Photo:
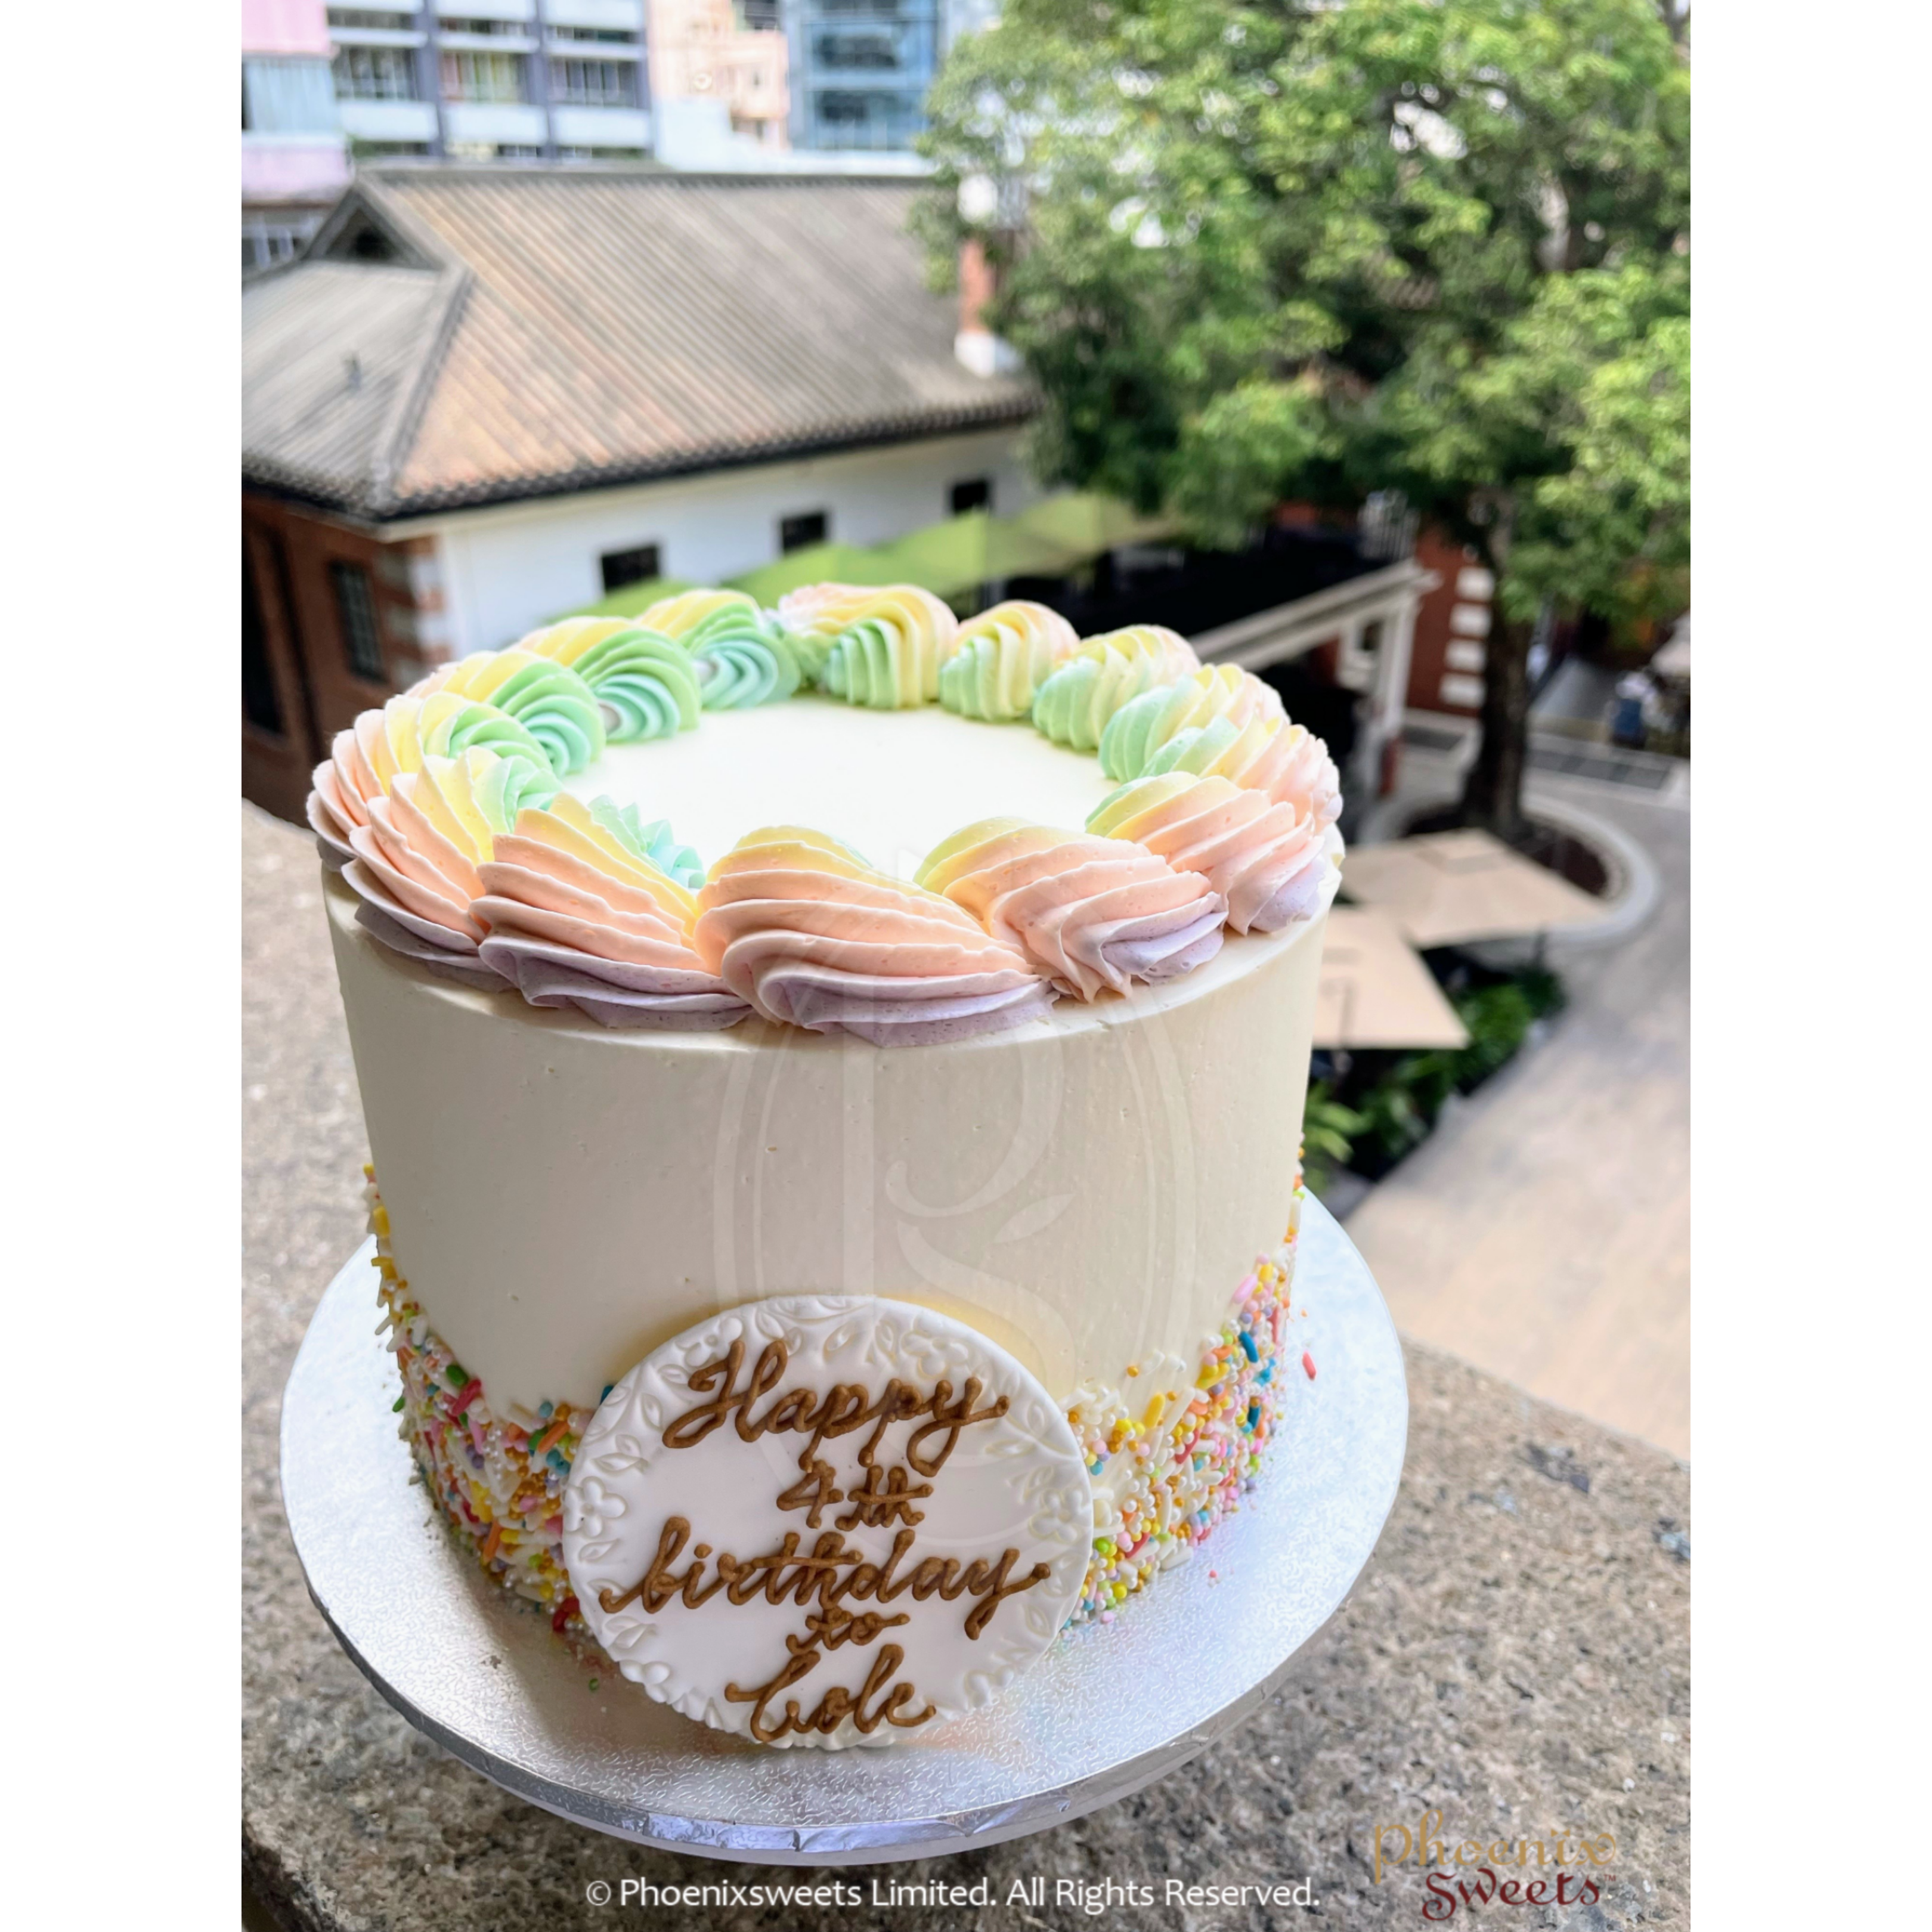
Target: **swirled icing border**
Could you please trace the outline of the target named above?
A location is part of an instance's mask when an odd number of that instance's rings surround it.
[[[1340,878],[1340,779],[1324,745],[1285,716],[1276,692],[1247,670],[1202,663],[1178,633],[1147,625],[1081,640],[1046,606],[1010,602],[961,625],[940,601],[916,587],[819,585],[793,592],[772,612],[736,592],[696,591],[662,601],[638,620],[569,619],[440,670],[337,736],[307,802],[322,856],[359,898],[357,920],[380,944],[442,976],[622,1028],[716,1030],[750,1017],[889,1045],[932,1045],[1028,1024],[1063,997],[1090,1002],[1188,974],[1219,952],[1225,932],[1274,933],[1324,910]],[[807,688],[883,710],[937,702],[961,716],[1033,728],[1095,758],[1118,786],[1076,830],[1002,818],[965,826],[932,849],[909,882],[888,876],[825,831],[793,825],[756,829],[707,868],[661,823],[601,797],[586,806],[560,788],[612,742],[698,729],[704,710],[779,701]]]

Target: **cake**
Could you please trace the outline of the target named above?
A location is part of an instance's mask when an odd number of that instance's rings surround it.
[[[400,1429],[451,1527],[492,1577],[548,1610],[559,1633],[686,1715],[771,1745],[874,1744],[916,1736],[995,1696],[1065,1630],[1114,1612],[1201,1542],[1253,1482],[1280,1407],[1316,1370],[1292,1282],[1300,1136],[1324,916],[1340,875],[1336,770],[1266,683],[1151,626],[1084,640],[1042,606],[1007,602],[964,622],[923,590],[820,584],[765,610],[735,592],[690,592],[628,620],[572,619],[445,668],[338,736],[308,802],[372,1156],[370,1196],[385,1334],[401,1371]]]

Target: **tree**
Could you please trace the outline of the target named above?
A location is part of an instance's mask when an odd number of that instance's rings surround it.
[[[1178,511],[1204,542],[1238,544],[1285,498],[1345,506],[1390,487],[1478,554],[1497,580],[1480,752],[1462,802],[1466,820],[1520,838],[1529,634],[1544,602],[1628,618],[1670,614],[1688,602],[1688,74],[1682,12],[1634,0],[1012,0],[998,26],[958,46],[934,92],[926,148],[938,171],[918,219],[942,278],[964,242],[980,245],[1000,278],[989,322],[1024,356],[1046,400],[1033,454],[1042,476]]]

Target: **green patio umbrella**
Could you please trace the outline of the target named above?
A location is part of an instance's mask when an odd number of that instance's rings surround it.
[[[1125,543],[1150,540],[1170,534],[1179,527],[1178,519],[1165,516],[1142,517],[1123,501],[1096,493],[1072,493],[1048,498],[1010,520],[1035,540],[1060,545],[1084,560]]]
[[[825,581],[880,586],[904,580],[879,552],[834,542],[809,546],[788,554],[771,563],[728,580],[726,586],[747,592],[764,606],[775,605],[784,594],[803,585]]]
[[[693,587],[686,581],[664,578],[657,578],[624,586],[596,602],[562,614],[572,616],[638,617],[652,604]]]
[[[1056,575],[1084,560],[1081,554],[1020,527],[1015,520],[993,518],[982,510],[975,510],[924,528],[881,548],[878,554],[892,564],[900,580],[915,584],[944,598],[956,597],[990,582],[1018,576]]]

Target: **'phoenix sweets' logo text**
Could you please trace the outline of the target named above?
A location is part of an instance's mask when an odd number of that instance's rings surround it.
[[[1412,1866],[1425,1879],[1422,1916],[1433,1923],[1448,1921],[1462,1906],[1492,1904],[1533,1906],[1594,1904],[1601,1896],[1602,1882],[1592,1874],[1607,1867],[1617,1850],[1614,1835],[1552,1832],[1550,1838],[1463,1840],[1452,1844],[1444,1838],[1442,1811],[1426,1810],[1413,1830],[1406,1825],[1377,1823],[1374,1832],[1372,1861],[1375,1882],[1404,1866]]]

